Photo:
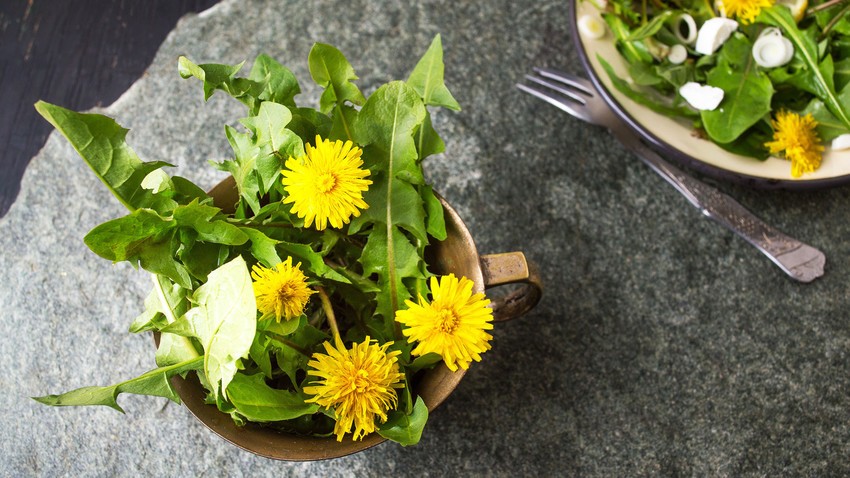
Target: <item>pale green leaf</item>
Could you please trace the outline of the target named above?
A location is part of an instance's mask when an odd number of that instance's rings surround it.
[[[429,48],[419,61],[406,82],[420,95],[426,105],[440,106],[455,110],[460,110],[460,106],[449,91],[444,82],[444,71],[443,52],[441,38],[438,33],[433,40]]]
[[[74,390],[58,395],[51,395],[32,398],[45,405],[59,406],[105,405],[123,413],[122,409],[117,402],[117,397],[122,393],[129,393],[164,397],[180,404],[180,398],[173,389],[169,381],[170,377],[187,371],[200,369],[203,364],[203,357],[199,357],[180,363],[155,369],[147,372],[136,378],[110,386],[104,387],[91,386]]]
[[[169,164],[164,162],[142,162],[125,141],[128,130],[120,126],[112,119],[102,115],[78,113],[39,100],[35,106],[38,112],[58,130],[69,142],[102,182],[124,206],[133,211],[139,208],[151,208],[163,212],[175,206],[172,200],[154,194],[141,186],[142,181],[151,172]]]

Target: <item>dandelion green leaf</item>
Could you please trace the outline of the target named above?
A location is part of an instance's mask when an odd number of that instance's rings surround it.
[[[294,258],[296,262],[301,261],[304,268],[317,276],[327,278],[338,282],[351,283],[348,279],[334,270],[326,264],[323,257],[312,249],[309,245],[283,241],[279,241],[276,246],[279,249]]]
[[[418,157],[413,135],[425,119],[426,110],[420,96],[404,82],[394,81],[383,86],[371,95],[359,114],[354,136],[357,143],[368,148],[364,152],[364,162],[374,176],[377,172],[385,172],[391,177],[403,177],[410,182],[421,184],[424,180],[421,169],[417,163]]]
[[[802,115],[811,114],[817,122],[816,130],[821,141],[827,142],[842,134],[850,132],[846,126],[836,119],[834,115],[829,111],[821,100],[817,99],[813,99],[801,113]],[[839,95],[840,100],[845,102],[850,101],[850,87],[845,87]]]
[[[289,111],[292,113],[292,119],[287,127],[299,137],[310,143],[314,142],[316,135],[333,140],[339,139],[344,140],[350,139],[350,137],[343,137],[335,136],[332,132],[335,127],[337,115],[332,119],[326,115],[310,108],[296,108]],[[344,112],[351,110],[356,114],[356,110],[346,105],[341,107]]]
[[[412,297],[401,279],[421,276],[419,265],[421,259],[416,248],[398,228],[394,227],[389,228],[385,225],[378,223],[370,234],[360,260],[363,266],[365,275],[377,274],[379,278],[379,285],[381,289],[377,296],[377,313],[389,321],[393,320],[396,311],[405,300]],[[392,243],[388,244],[388,231],[392,230]]]
[[[230,247],[225,245],[188,239],[186,236],[196,236],[196,232],[185,229],[180,229],[182,247],[178,251],[177,256],[192,276],[194,278],[201,282],[205,282],[209,273],[224,263],[229,256]]]
[[[417,397],[411,414],[406,414],[402,411],[397,410],[389,412],[387,421],[378,427],[378,433],[383,437],[394,441],[403,446],[409,446],[417,444],[419,442],[426,423],[428,419],[428,409],[421,397]]]
[[[207,101],[217,89],[219,89],[234,96],[242,96],[244,88],[234,88],[233,81],[236,74],[242,67],[245,62],[235,65],[213,64],[203,64],[199,65],[195,64],[182,55],[178,60],[178,72],[184,79],[195,77],[203,82],[204,98]]]
[[[184,317],[192,331],[192,335],[200,341],[204,350],[204,373],[212,385],[212,391],[214,398],[225,392],[230,381],[237,371],[237,362],[242,358],[247,357],[256,331],[257,311],[251,279],[246,262],[239,256],[209,274],[208,281],[197,289],[193,295],[193,302],[198,305],[186,313]]]
[[[178,206],[174,211],[173,216],[179,227],[188,227],[197,232],[197,240],[218,244],[233,245],[241,245],[248,241],[249,237],[238,227],[227,222],[218,207],[200,204],[196,200],[189,204]]]
[[[624,40],[627,41],[634,41],[643,40],[654,35],[663,27],[665,22],[674,12],[670,10],[666,10],[654,15],[652,19],[630,33],[628,35]]]
[[[318,405],[305,403],[303,394],[291,391],[274,389],[267,385],[263,374],[246,375],[238,372],[233,378],[228,389],[228,398],[238,412],[250,421],[259,422],[270,422],[287,420],[315,413],[319,410]]]
[[[301,388],[298,381],[299,375],[299,370],[305,370],[309,359],[305,355],[281,342],[272,339],[272,342],[277,346],[278,350],[276,354],[277,364],[295,386]],[[302,324],[290,338],[291,341],[298,344],[308,350],[314,349],[323,342],[329,339],[329,336],[318,329],[308,324]]]
[[[141,187],[142,180],[151,172],[164,166],[172,166],[164,162],[142,162],[125,141],[128,130],[120,126],[112,119],[102,115],[79,113],[41,101],[35,104],[36,110],[64,136],[102,182],[124,206],[133,211],[139,208],[148,207],[163,211],[173,207],[173,203],[162,196],[153,194],[150,190]]]
[[[266,54],[261,54],[256,58],[249,75],[249,79],[259,84],[263,85],[258,97],[264,101],[269,101],[292,107],[296,106],[295,105],[294,97],[300,93],[300,88],[297,79],[290,70]]]
[[[349,141],[353,140],[353,135],[352,126],[356,123],[359,112],[354,108],[348,105],[340,105],[335,112],[327,138],[333,141],[338,140],[345,141]]]
[[[597,54],[597,58],[611,81],[614,87],[623,94],[637,103],[647,107],[654,111],[667,116],[688,116],[692,117],[696,115],[692,110],[685,108],[677,108],[668,106],[653,100],[641,93],[635,90],[624,80],[620,78],[608,62]]]
[[[445,151],[445,144],[432,125],[430,112],[426,111],[426,115],[422,125],[416,133],[415,138],[417,152],[420,161],[429,156],[441,153]]]
[[[249,356],[255,363],[258,368],[266,378],[272,378],[272,366],[269,346],[269,341],[267,337],[259,333],[256,333],[249,351]]]
[[[364,160],[372,173],[372,184],[368,193],[364,196],[370,205],[361,218],[352,221],[352,230],[365,230],[368,224],[374,225],[360,260],[364,267],[364,275],[375,273],[379,275],[378,313],[388,321],[393,320],[395,311],[410,294],[404,286],[403,278],[419,276],[419,258],[415,247],[401,231],[400,226],[411,233],[422,243],[427,239],[422,200],[412,184],[423,184],[422,170],[417,161],[418,157],[413,134],[422,124],[425,118],[425,107],[418,93],[404,82],[395,81],[381,87],[371,95],[359,114],[355,129],[355,138],[359,144],[365,145]]]
[[[244,227],[241,229],[249,238],[251,242],[250,249],[252,255],[262,263],[265,267],[272,267],[278,264],[282,261],[277,252],[275,246],[279,241],[270,238],[262,232],[252,228]]]
[[[357,105],[363,105],[365,99],[357,86],[352,81],[357,79],[353,68],[343,54],[333,46],[317,42],[311,49],[308,56],[308,62],[310,73],[315,83],[324,88],[324,91],[320,98],[320,110],[324,113],[328,113],[337,105],[341,105],[347,101]]]
[[[137,333],[154,330],[158,330],[168,324],[167,320],[161,310],[161,302],[155,290],[152,290],[144,301],[145,306],[145,310],[133,320],[129,329],[130,333]]]
[[[444,82],[444,71],[443,52],[441,38],[438,33],[432,41],[431,45],[412,71],[407,82],[420,96],[426,105],[439,106],[458,111],[460,110],[460,106],[451,94]]]
[[[46,405],[59,406],[105,405],[123,413],[123,409],[117,404],[117,397],[122,393],[129,393],[164,397],[180,404],[179,398],[169,382],[169,378],[177,374],[192,370],[198,370],[203,364],[203,357],[198,357],[180,363],[155,369],[145,373],[136,378],[110,386],[104,387],[89,386],[74,390],[58,395],[51,395],[32,398],[35,400]]]
[[[420,187],[421,195],[423,199],[427,215],[426,224],[427,233],[431,236],[440,241],[445,240],[447,236],[445,222],[443,205],[437,197],[430,186],[425,185]]]
[[[215,164],[218,168],[231,174],[234,178],[240,196],[255,213],[261,209],[259,198],[261,191],[261,184],[259,176],[256,170],[256,162],[261,153],[260,149],[254,142],[250,134],[240,132],[231,126],[225,125],[225,132],[235,156],[235,160],[228,160]]]
[[[287,127],[292,119],[292,114],[286,106],[269,101],[264,101],[260,106],[257,115],[242,119],[241,122],[255,134],[252,140],[257,149],[255,167],[260,179],[261,194],[269,191],[279,178],[285,159],[291,156],[300,157],[305,153],[302,139]]]
[[[151,209],[139,209],[129,215],[106,222],[96,227],[85,236],[84,240],[87,246],[98,255],[114,262],[126,260],[153,273],[165,275],[186,289],[193,288],[190,275],[186,267],[176,261],[175,257],[179,244],[175,237],[177,223],[174,219],[164,218]]]
[[[707,78],[710,85],[724,90],[724,97],[719,107],[710,111],[701,111],[701,116],[706,132],[717,142],[723,144],[732,142],[771,111],[771,99],[774,91],[770,78],[757,67],[750,53],[752,46],[744,35],[737,34],[725,43],[719,54],[718,65],[710,71]]]
[[[393,179],[388,182],[378,180],[364,195],[364,200],[371,206],[362,212],[361,216],[352,220],[352,230],[359,231],[365,224],[377,222],[388,223],[406,230],[423,242],[427,242],[427,235],[425,223],[426,216],[422,198],[413,185],[398,179]]]

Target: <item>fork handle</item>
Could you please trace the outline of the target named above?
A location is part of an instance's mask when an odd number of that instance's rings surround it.
[[[691,177],[665,160],[643,142],[639,137],[619,128],[612,128],[612,133],[626,146],[632,150],[647,164],[681,193],[696,207],[706,215],[731,230],[761,251],[787,274],[800,282],[810,282],[823,274],[825,261],[825,255],[819,250],[784,234],[761,220],[733,198],[722,192]]]

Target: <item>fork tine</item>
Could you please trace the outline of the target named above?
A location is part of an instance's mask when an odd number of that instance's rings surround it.
[[[593,96],[595,88],[586,79],[553,69],[545,68],[534,68],[535,72],[544,77],[570,86],[583,92],[588,95]]]
[[[525,78],[529,81],[562,94],[572,99],[582,105],[587,105],[587,97],[572,90],[565,88],[560,84],[556,83],[537,77],[530,75],[526,75]]]
[[[564,111],[573,116],[588,122],[594,122],[588,111],[583,104],[577,104],[574,106],[567,100],[562,97],[557,96],[548,91],[522,84],[515,85],[522,91],[542,100]]]

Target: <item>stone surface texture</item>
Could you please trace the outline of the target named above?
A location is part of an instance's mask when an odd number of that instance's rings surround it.
[[[544,299],[530,315],[497,326],[492,350],[468,374],[450,399],[432,415],[420,445],[406,449],[389,442],[350,457],[315,463],[281,463],[244,452],[211,433],[182,407],[158,398],[121,396],[125,416],[105,407],[49,408],[27,398],[89,385],[106,385],[136,376],[154,366],[151,337],[126,333],[149,289],[149,276],[124,264],[113,265],[88,251],[81,238],[95,226],[124,212],[56,132],[27,169],[20,196],[0,225],[0,355],[5,363],[0,379],[0,475],[5,476],[642,476],[838,476],[850,474],[850,330],[847,319],[850,252],[847,187],[807,193],[759,191],[724,183],[718,185],[773,225],[822,249],[828,257],[826,276],[809,285],[796,284],[742,240],[708,220],[600,128],[588,126],[520,93],[514,86],[533,65],[582,72],[569,37],[567,1],[292,1],[226,0],[205,13],[184,17],[163,45],[146,75],[105,112],[132,130],[128,140],[142,159],[177,163],[178,173],[208,188],[223,177],[206,163],[229,155],[222,125],[239,119],[243,106],[219,93],[204,105],[198,83],[177,76],[177,57],[182,54],[198,62],[238,63],[266,52],[290,67],[302,81],[301,103],[313,104],[319,95],[307,72],[307,52],[317,40],[339,46],[355,67],[367,94],[385,81],[405,77],[436,33],[443,34],[447,84],[463,107],[461,113],[439,111],[433,121],[447,142],[447,152],[426,164],[430,179],[466,220],[482,254],[520,250],[537,263],[546,286]]]

